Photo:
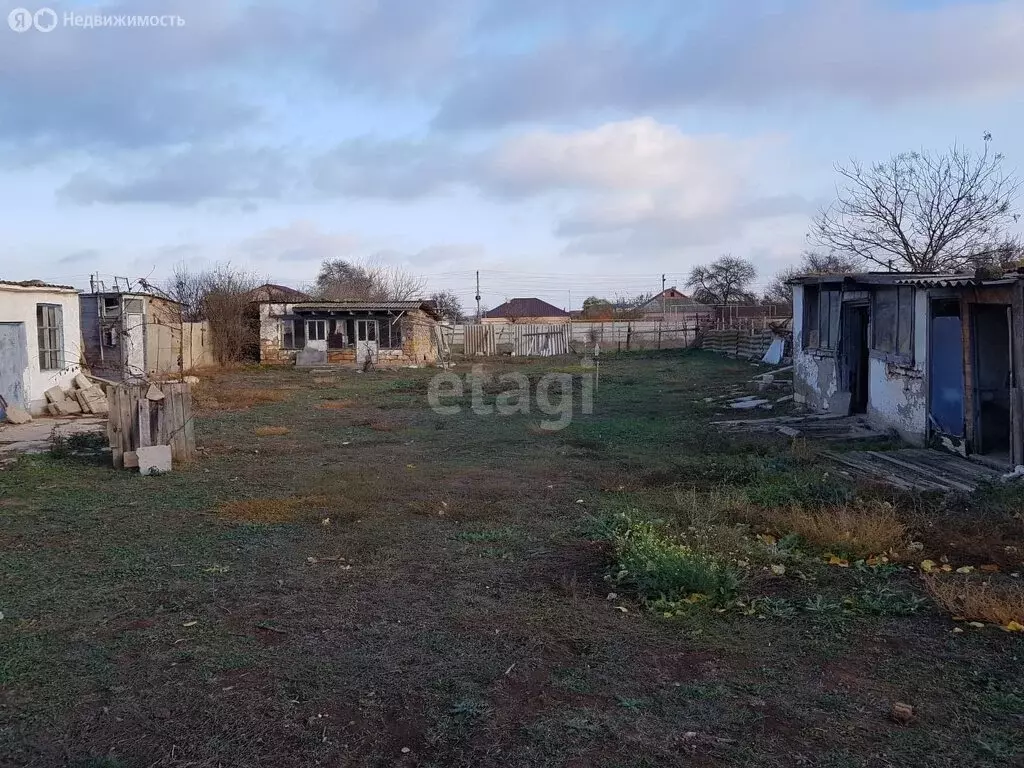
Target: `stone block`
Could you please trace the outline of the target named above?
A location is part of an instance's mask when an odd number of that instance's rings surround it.
[[[6,419],[9,423],[17,425],[30,422],[32,419],[31,415],[26,411],[18,406],[10,405],[5,407],[6,415]]]
[[[79,415],[83,412],[82,408],[77,399],[69,399],[65,398],[61,400],[53,402],[50,404],[56,411],[59,416]]]
[[[74,379],[74,383],[77,388],[81,390],[85,390],[90,388],[94,385],[89,378],[80,372]]]
[[[48,403],[46,406],[46,412],[51,416],[60,416],[61,414],[57,407],[52,403]]]
[[[139,459],[136,451],[131,451],[123,453],[123,465],[125,469],[139,468]]]
[[[139,470],[141,475],[149,475],[166,473],[172,471],[172,453],[170,445],[161,445],[163,446],[141,447],[136,451]]]
[[[57,385],[46,390],[44,394],[48,402],[53,403],[66,399],[66,395],[63,389]]]
[[[91,405],[88,399],[85,395],[86,390],[80,389],[72,393],[82,409],[83,413],[93,413]]]

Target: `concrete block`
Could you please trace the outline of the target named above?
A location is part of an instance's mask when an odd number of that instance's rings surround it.
[[[136,451],[140,475],[160,474],[172,471],[172,453],[170,445],[161,445],[163,446],[141,447]]]
[[[30,422],[32,419],[31,415],[26,411],[18,406],[10,405],[5,407],[6,419],[9,423],[17,425]]]
[[[82,408],[77,399],[65,399],[53,402],[50,405],[57,411],[57,415],[62,416],[79,415],[83,412]]]
[[[73,392],[74,397],[78,402],[84,413],[93,413],[91,405],[85,395],[86,390],[78,389]]]
[[[151,384],[147,391],[146,398],[150,401],[158,401],[162,400],[166,397],[156,384]]]
[[[53,403],[66,399],[66,395],[62,388],[57,385],[46,390],[44,394],[48,402]]]
[[[74,383],[77,388],[81,390],[85,390],[90,388],[94,385],[89,378],[80,372],[74,379]]]
[[[46,411],[48,415],[53,416],[60,416],[61,414],[57,407],[52,403],[48,403],[46,406]]]
[[[297,352],[296,357],[296,367],[303,367],[319,366],[327,363],[327,351],[305,348]]]
[[[131,451],[123,453],[123,465],[125,469],[139,468],[139,459],[136,451]]]

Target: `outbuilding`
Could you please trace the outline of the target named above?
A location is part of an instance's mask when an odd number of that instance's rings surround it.
[[[0,280],[0,421],[5,416],[7,406],[16,406],[38,416],[45,411],[46,403],[45,391],[56,386],[67,389],[80,369],[82,343],[79,315],[78,291],[74,287],[48,284],[38,280],[15,282]]]
[[[994,276],[943,274],[876,273],[807,276],[794,279],[794,399],[816,410],[842,414],[864,414],[875,426],[893,428],[904,440],[916,444],[933,444],[1001,466],[1024,465],[1024,421],[1020,385],[1024,369],[1024,275],[1015,272]]]

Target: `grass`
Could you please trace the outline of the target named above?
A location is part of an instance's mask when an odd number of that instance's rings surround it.
[[[258,437],[278,436],[288,435],[291,431],[288,427],[274,426],[264,426],[262,427],[258,427],[253,431]]]
[[[1017,582],[1009,582],[998,584],[973,578],[964,578],[931,576],[925,579],[929,592],[942,607],[951,614],[968,620],[992,623],[1004,627],[1014,625],[1024,628],[1024,586]]]
[[[759,510],[755,516],[781,535],[795,534],[816,548],[863,558],[904,549],[907,543],[908,527],[897,515],[890,504],[876,502],[861,502],[853,504],[831,505],[810,509],[803,506]]]
[[[994,585],[1015,584],[1023,536],[1017,492],[1001,488],[946,502],[861,488],[837,475],[809,441],[716,432],[709,422],[731,416],[704,399],[747,384],[756,367],[699,352],[653,352],[603,356],[595,410],[558,433],[540,430],[538,413],[503,416],[437,415],[425,404],[431,370],[338,373],[318,381],[304,371],[246,369],[205,376],[197,400],[198,461],[145,480],[74,451],[23,457],[0,474],[0,764],[43,766],[412,765],[435,766],[726,766],[853,765],[1004,766],[1021,750],[1020,634],[956,623],[922,581],[917,560],[1001,568],[983,576]],[[852,518],[884,502],[906,531],[900,561],[858,556],[886,538]],[[550,370],[577,372],[578,360],[509,359],[486,362],[488,375],[521,372],[531,383]],[[898,727],[888,716],[893,701],[908,702],[920,713],[912,724]],[[778,518],[802,511],[801,536]],[[291,432],[256,438],[269,424]],[[944,572],[944,585],[970,581]]]

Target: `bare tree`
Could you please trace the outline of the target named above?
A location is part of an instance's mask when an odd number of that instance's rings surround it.
[[[802,275],[841,275],[855,272],[861,265],[860,259],[834,252],[828,253],[809,250],[803,253],[798,264],[785,268],[776,274],[765,290],[763,301],[769,304],[792,305],[792,288],[787,281]]]
[[[728,255],[724,255],[710,264],[695,267],[691,271],[686,285],[694,290],[693,298],[701,303],[714,305],[721,304],[752,303],[755,299],[750,287],[757,275],[757,270],[753,263],[745,259]]]
[[[316,282],[316,292],[321,298],[334,300],[353,299],[368,301],[402,301],[417,298],[421,295],[426,285],[425,279],[399,267],[357,262],[340,259],[323,261]]]
[[[1015,174],[1003,171],[1003,155],[990,151],[991,134],[985,133],[983,151],[979,154],[954,145],[945,155],[926,152],[899,153],[887,161],[867,167],[856,161],[836,169],[843,179],[836,201],[816,217],[809,239],[823,247],[845,253],[892,270],[922,272],[958,271],[974,266],[973,255],[1003,240],[1007,228],[1019,219],[1012,209],[1022,182]]]
[[[179,265],[163,291],[168,297],[180,303],[181,323],[206,321],[209,325],[214,357],[222,365],[242,361],[255,346],[258,350],[259,335],[258,324],[252,316],[251,293],[262,282],[257,275],[232,267],[228,262],[202,272],[191,272],[185,265]]]
[[[460,301],[457,295],[453,292],[449,290],[432,293],[429,300],[433,302],[438,312],[443,319],[453,323],[457,323],[462,322],[465,318],[464,312]]]

